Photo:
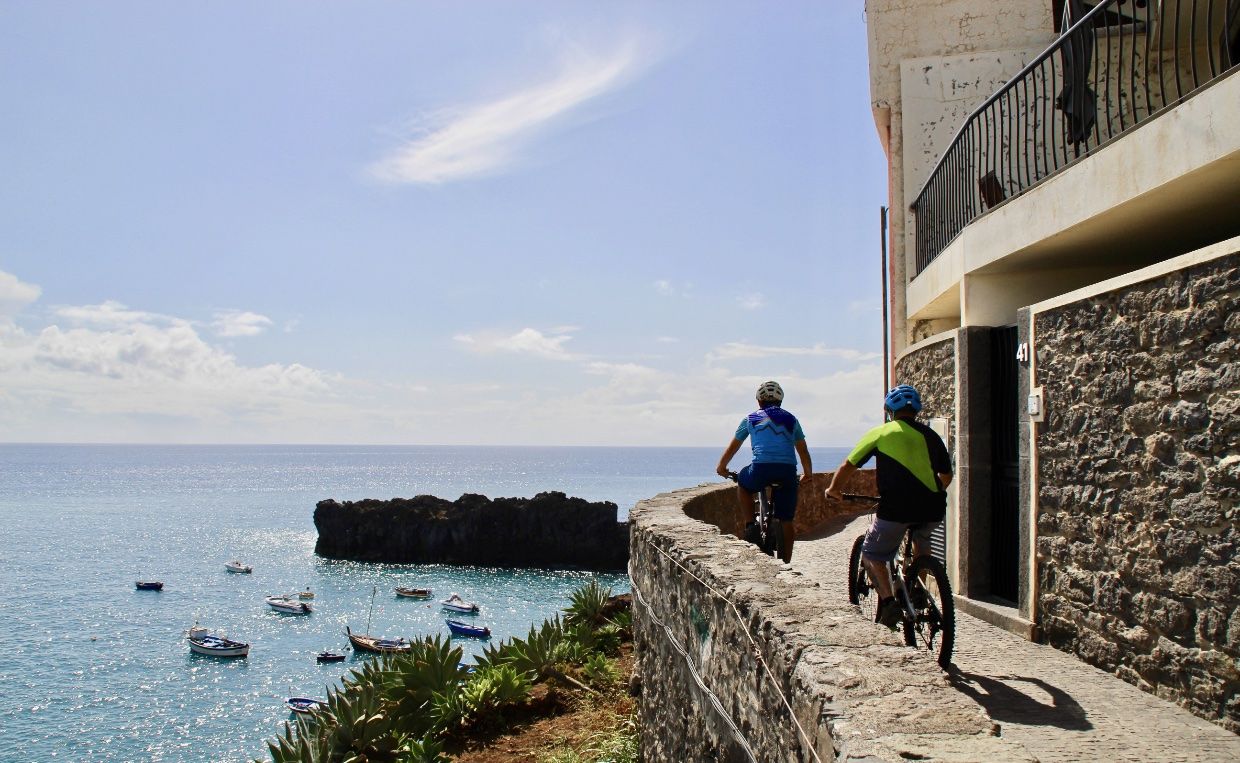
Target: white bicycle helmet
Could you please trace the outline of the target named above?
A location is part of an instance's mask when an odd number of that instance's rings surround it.
[[[782,403],[784,397],[784,393],[780,385],[774,381],[766,381],[757,388],[756,397],[759,401],[763,400],[772,401],[778,403]]]

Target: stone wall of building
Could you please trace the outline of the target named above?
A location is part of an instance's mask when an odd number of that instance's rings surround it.
[[[1024,748],[995,735],[996,726],[977,704],[951,687],[928,655],[904,647],[901,637],[863,618],[836,586],[819,586],[747,544],[692,516],[705,513],[696,503],[725,504],[732,489],[726,485],[706,485],[661,495],[638,504],[631,513],[630,579],[632,584],[643,760],[682,763],[701,761],[820,762],[842,760],[1032,760]]]
[[[954,453],[956,437],[956,338],[952,336],[914,350],[897,360],[895,371],[895,384],[910,384],[918,390],[922,398],[923,408],[919,418],[923,420],[942,417],[950,421],[949,451]]]
[[[1033,315],[1036,381],[1045,390],[1046,420],[1036,426],[1038,621],[1047,642],[1233,730],[1240,731],[1240,515],[1240,252]]]

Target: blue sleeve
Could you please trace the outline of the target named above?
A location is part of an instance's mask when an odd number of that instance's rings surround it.
[[[806,439],[799,420],[795,423],[793,435],[794,442],[798,442],[803,441]]]
[[[740,424],[735,432],[734,437],[738,441],[743,442],[746,440],[749,434],[748,419],[746,418],[741,420]]]

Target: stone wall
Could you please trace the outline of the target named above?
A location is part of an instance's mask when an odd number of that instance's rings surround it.
[[[833,594],[749,545],[689,516],[705,512],[697,503],[725,504],[731,490],[728,485],[706,485],[661,495],[638,504],[631,513],[630,559],[636,650],[641,687],[639,707],[643,760],[676,762],[753,760],[763,763],[850,760],[1031,760],[1024,749],[995,735],[995,725],[976,704],[950,686],[929,656],[903,646],[902,639],[862,617],[835,585]]]
[[[1037,382],[1044,387],[1047,419],[1036,427],[1039,622],[1046,641],[1234,731],[1240,731],[1240,565],[1237,506],[1240,502],[1240,252],[1033,315]]]
[[[808,482],[802,482],[798,492],[797,508],[794,523],[797,539],[815,534],[838,516],[855,511],[856,507],[847,503],[843,504],[827,499],[824,494],[831,481],[833,473],[813,473]],[[725,532],[732,532],[737,507],[735,488],[706,493],[686,507],[686,511],[692,518],[711,524]],[[863,495],[877,495],[874,469],[856,471],[842,488],[842,492]]]
[[[908,384],[914,386],[920,393],[924,405],[919,417],[923,421],[931,418],[941,417],[950,420],[949,451],[954,454],[956,435],[956,339],[952,336],[912,351],[900,358],[896,363],[895,384]]]

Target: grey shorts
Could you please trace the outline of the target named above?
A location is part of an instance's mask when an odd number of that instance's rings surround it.
[[[915,541],[929,542],[933,532],[942,522],[912,523],[905,523],[883,520],[875,517],[866,534],[862,549],[862,555],[868,559],[880,562],[891,562],[898,552],[906,530],[910,530]]]

